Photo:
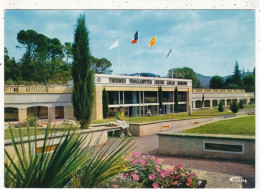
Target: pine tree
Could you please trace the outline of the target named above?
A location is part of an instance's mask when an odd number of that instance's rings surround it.
[[[218,110],[219,112],[223,112],[224,110],[222,101],[219,102]]]
[[[74,88],[72,95],[72,102],[74,110],[74,115],[76,119],[80,124],[82,129],[89,128],[92,111],[94,99],[94,72],[91,68],[91,57],[89,49],[89,45],[88,34],[87,29],[85,23],[85,15],[81,15],[77,20],[77,25],[75,29],[74,40],[72,50],[73,56],[72,73]]]
[[[174,108],[174,112],[177,113],[178,113],[179,106],[178,105],[178,90],[176,86],[174,93],[174,103],[175,101]]]
[[[241,74],[239,68],[237,60],[236,62],[233,75],[233,82],[236,84],[240,84],[241,80]]]
[[[231,104],[230,107],[230,108],[233,113],[237,113],[239,109],[237,103],[238,102],[234,99],[233,99]]]
[[[104,87],[102,94],[103,102],[103,117],[105,120],[108,116],[109,112],[109,106],[108,108],[109,103],[108,94],[106,90],[105,89]]]
[[[158,88],[158,95],[159,105],[159,109],[163,110],[162,99],[162,88],[160,85]]]

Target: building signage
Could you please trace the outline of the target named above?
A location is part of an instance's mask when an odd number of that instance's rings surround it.
[[[155,79],[137,78],[129,78],[111,77],[104,77],[106,78],[97,77],[96,80],[97,83],[120,84],[134,84],[139,85],[137,84],[150,85],[170,85],[168,86],[177,85],[188,85],[188,82],[184,81],[176,81],[170,80],[164,79],[166,80],[158,79],[159,80]]]

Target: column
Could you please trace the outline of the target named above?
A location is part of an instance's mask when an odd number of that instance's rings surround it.
[[[51,120],[55,120],[55,107],[48,107],[48,119]]]
[[[132,94],[132,104],[137,104],[137,94],[136,93],[138,92],[133,91]],[[133,107],[132,108],[132,116],[134,117],[138,116],[138,108],[139,107],[135,106]]]
[[[210,102],[210,107],[214,106],[213,105],[213,100],[209,100]]]
[[[73,106],[64,106],[64,119],[68,119],[73,120],[75,119],[73,110]]]
[[[224,99],[224,105],[222,106],[227,106],[227,99]]]
[[[21,122],[26,121],[27,115],[27,108],[18,108],[18,121]]]
[[[95,88],[94,95],[95,95],[93,107],[91,118],[91,120],[99,120],[103,119],[103,104],[102,93],[103,87],[101,86],[95,86]]]
[[[192,105],[193,108],[191,109],[195,109],[196,107],[196,101],[192,101],[193,107]]]

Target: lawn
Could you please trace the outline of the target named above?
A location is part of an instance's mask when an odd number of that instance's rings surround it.
[[[55,128],[51,127],[50,130],[50,132],[53,133],[65,131],[69,129],[68,125],[63,127],[59,127]],[[40,135],[45,134],[46,128],[41,127],[37,127],[36,130],[37,135]],[[20,136],[19,133],[19,128],[13,128],[12,131],[15,138]],[[5,139],[9,139],[11,138],[11,134],[9,130],[10,129],[5,129],[5,133],[4,137]],[[23,127],[22,129],[21,127],[21,132],[22,136],[28,136],[27,129],[27,127]],[[33,136],[35,131],[35,128],[33,127],[28,128],[30,129],[30,136]],[[79,129],[79,127],[72,127],[72,129]]]
[[[175,119],[173,120],[186,119],[190,119],[208,117],[215,117],[223,115],[228,115],[233,113],[230,111],[218,112],[216,108],[211,109],[207,108],[205,108],[195,111],[192,112],[192,115],[189,116],[187,112],[184,112],[176,114],[170,114],[161,116],[143,117],[134,117],[126,118],[124,119],[128,122],[135,123],[147,122],[154,121],[166,120],[170,120]],[[115,121],[115,118],[109,118],[111,119],[107,119],[92,121],[93,124],[95,124],[108,122],[112,122]]]
[[[255,135],[255,116],[246,116],[244,117],[235,118],[233,119],[220,121],[213,123],[208,124],[195,128],[184,131],[184,133],[199,133],[216,134],[220,134],[239,135]]]
[[[208,117],[214,117],[223,115],[232,114],[232,112],[230,111],[218,112],[216,108],[210,108],[212,109],[206,108],[205,108],[192,112],[192,115],[189,116],[187,112],[184,112],[176,114],[170,114],[161,116],[143,117],[135,117],[125,118],[126,121],[132,123],[150,122],[152,121],[169,120],[190,119]],[[92,121],[92,124],[104,123],[113,122],[115,121],[115,118],[112,118],[108,119]],[[65,126],[63,127],[59,127],[51,128],[51,132],[60,132],[65,129],[65,130],[69,128]],[[40,135],[45,133],[45,128],[38,127],[37,130],[37,134]],[[5,139],[10,139],[11,137],[11,133],[10,135],[9,129],[5,129]],[[15,137],[19,137],[19,129],[14,127],[13,132]],[[21,128],[22,136],[27,136],[27,128]],[[31,135],[34,135],[34,128],[30,128],[31,132],[30,131]],[[81,129],[78,127],[72,127],[75,129]]]

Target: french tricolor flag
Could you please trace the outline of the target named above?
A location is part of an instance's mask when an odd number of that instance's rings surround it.
[[[133,43],[131,44],[136,43],[137,43],[138,37],[138,30],[137,30],[134,36],[134,37],[131,42]]]

